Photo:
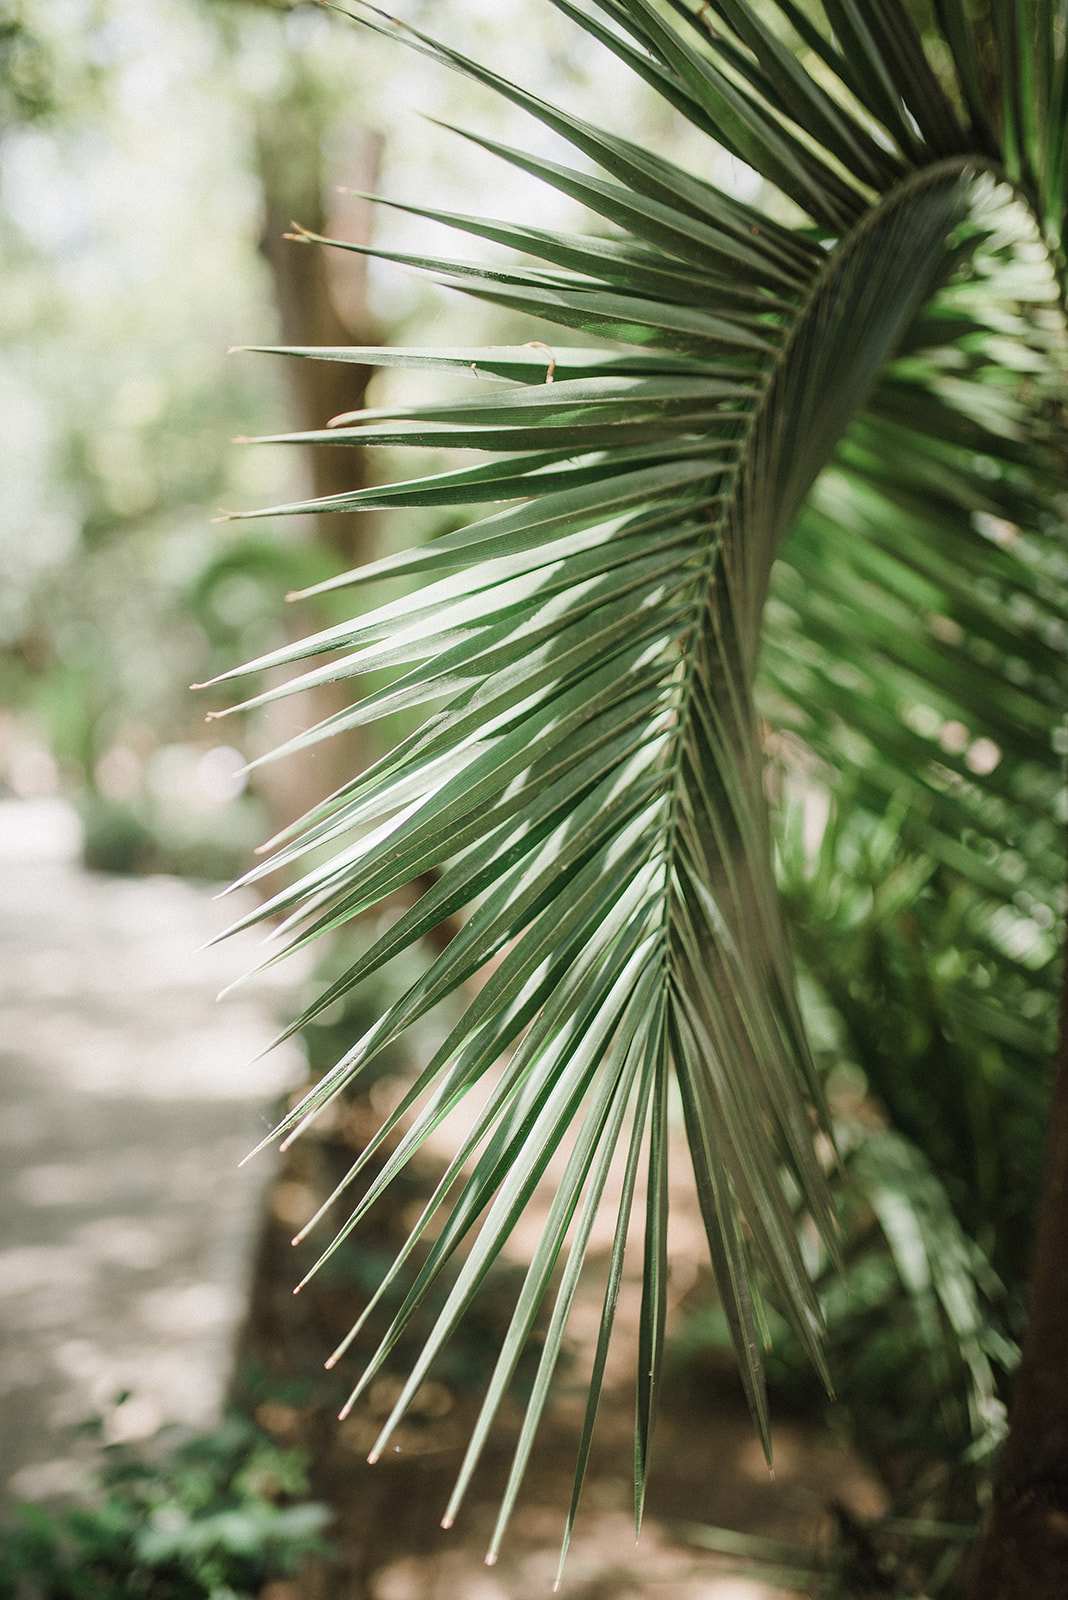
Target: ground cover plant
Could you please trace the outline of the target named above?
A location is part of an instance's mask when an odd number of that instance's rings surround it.
[[[926,949],[924,993],[905,996],[901,1045],[868,1043],[879,1096],[905,1130],[923,1131],[941,1106],[947,1195],[978,1247],[1021,1278],[1036,1193],[1036,1126],[1053,1048],[1062,857],[1066,610],[1063,233],[1068,125],[1064,4],[1051,0],[940,0],[931,8],[870,0],[706,0],[552,2],[709,140],[707,160],[686,167],[545,102],[407,23],[398,38],[523,107],[581,154],[573,166],[463,131],[462,136],[586,205],[597,221],[582,235],[406,207],[512,249],[535,263],[500,266],[379,251],[485,301],[581,332],[578,346],[545,329],[513,349],[290,349],[291,357],[455,372],[455,399],[356,411],[288,440],[347,448],[418,446],[477,452],[476,465],[270,510],[274,514],[447,505],[471,518],[427,546],[378,560],[321,588],[404,580],[353,620],[254,661],[246,672],[314,663],[253,695],[246,706],[384,669],[370,693],[285,746],[295,756],[334,733],[423,707],[428,719],[284,834],[250,880],[286,869],[293,878],[262,905],[283,950],[305,945],[418,879],[424,892],[292,1025],[301,1027],[422,936],[457,918],[460,931],[280,1124],[287,1142],[443,998],[476,987],[464,1013],[349,1174],[400,1138],[323,1259],[476,1084],[485,1092],[382,1291],[416,1265],[399,1312],[353,1391],[362,1393],[445,1268],[455,1274],[371,1458],[376,1459],[509,1237],[555,1152],[563,1170],[445,1517],[451,1523],[545,1296],[548,1324],[490,1556],[497,1552],[544,1407],[585,1251],[618,1148],[624,1175],[564,1552],[587,1459],[635,1193],[645,1191],[644,1288],[637,1382],[636,1513],[639,1524],[664,1354],[668,1119],[680,1105],[719,1292],[753,1418],[771,1451],[764,1369],[770,1302],[824,1378],[823,1315],[795,1214],[803,1208],[831,1260],[838,1250],[825,1089],[805,1034],[775,879],[765,759],[770,749],[785,787],[888,825],[904,852],[877,886],[867,957],[823,974],[855,1042]],[[1032,1594],[1063,1592],[1066,1400],[1055,1306],[1059,1213],[1045,1207],[1013,1426],[974,1592],[1016,1593],[1024,1560]],[[722,149],[765,179],[761,205],[743,204],[708,180]],[[356,7],[362,27],[395,30],[377,7]],[[1006,1191],[1017,1213],[992,1226]]]
[[[272,1578],[294,1573],[309,1556],[329,1550],[322,1533],[330,1512],[307,1498],[307,1459],[299,1451],[280,1449],[266,1434],[235,1413],[212,1432],[184,1436],[172,1429],[139,1450],[126,1445],[107,1445],[100,1466],[80,1500],[62,1506],[20,1505],[6,1516],[0,1546],[0,1594],[7,1600],[118,1600],[146,1595],[158,1600],[244,1600],[259,1593]]]

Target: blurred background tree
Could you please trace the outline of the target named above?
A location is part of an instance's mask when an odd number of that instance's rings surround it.
[[[4,293],[2,364],[5,499],[0,546],[3,567],[2,672],[8,713],[1,766],[7,787],[21,796],[62,790],[84,810],[91,854],[119,867],[179,862],[201,847],[218,850],[196,817],[215,808],[236,780],[203,736],[183,685],[204,661],[265,636],[266,580],[288,553],[266,533],[250,551],[245,573],[210,581],[222,542],[206,526],[205,509],[241,491],[249,463],[226,444],[236,424],[258,425],[281,414],[280,395],[225,358],[226,347],[248,329],[273,330],[268,282],[254,250],[260,207],[242,108],[231,87],[226,53],[211,19],[195,6],[23,5],[22,52],[33,42],[40,86],[33,103],[8,109],[0,152]],[[262,824],[250,811],[232,814],[230,850],[246,848]]]
[[[457,317],[441,292],[400,273],[368,273],[357,256],[300,248],[282,238],[293,223],[368,243],[371,208],[340,189],[409,188],[414,167],[446,206],[471,207],[487,170],[427,133],[414,108],[447,114],[459,91],[432,71],[335,25],[316,7],[248,0],[6,0],[0,20],[4,99],[0,103],[0,418],[0,469],[9,488],[0,515],[0,783],[19,796],[62,791],[82,809],[91,862],[121,869],[167,868],[217,877],[234,873],[273,822],[290,820],[358,754],[339,748],[261,775],[235,805],[239,765],[293,731],[280,712],[212,737],[186,687],[338,613],[325,604],[287,618],[280,597],[347,565],[369,546],[370,519],[304,517],[247,528],[208,525],[211,511],[355,486],[349,452],[234,450],[231,438],[315,425],[363,400],[366,369],[226,356],[238,344],[367,342],[404,328],[407,340]],[[573,40],[540,17],[537,28],[511,30],[514,55],[545,78],[581,78]],[[497,338],[510,319],[466,307],[463,337]],[[383,244],[410,248],[420,225],[395,214],[378,227]],[[476,39],[506,31],[474,3],[457,9]],[[534,183],[516,188],[535,212],[548,202]]]

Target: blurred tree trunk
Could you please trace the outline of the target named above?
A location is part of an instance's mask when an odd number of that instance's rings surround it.
[[[357,254],[297,243],[284,237],[295,222],[314,232],[363,244],[370,243],[373,207],[339,188],[374,191],[381,157],[381,136],[354,125],[339,131],[325,128],[313,94],[298,80],[293,94],[262,113],[257,140],[264,199],[264,224],[260,248],[271,269],[283,344],[327,346],[379,343],[368,306],[366,260]],[[279,828],[289,823],[367,764],[366,741],[353,732],[313,747],[300,758],[262,768],[259,784]],[[373,368],[343,363],[299,359],[285,362],[293,403],[293,430],[320,429],[335,415],[361,407]],[[330,686],[271,707],[264,743],[275,746],[350,703],[356,692],[353,684]],[[365,486],[365,452],[323,445],[305,450],[305,490],[318,498]],[[339,570],[362,564],[373,556],[374,519],[365,513],[324,515],[315,519],[315,536],[337,553]],[[304,636],[325,624],[312,605],[298,605],[291,618],[292,637]],[[333,149],[329,157],[323,153],[329,135]]]
[[[1062,984],[1060,1034],[1049,1124],[1026,1330],[1010,1410],[1010,1430],[995,1476],[993,1502],[982,1530],[972,1569],[970,1600],[1063,1600],[1068,1596],[1068,964]]]
[[[285,236],[295,222],[313,231],[364,245],[370,242],[373,209],[369,202],[339,191],[339,186],[368,191],[375,188],[382,149],[382,137],[364,128],[346,129],[340,154],[328,163],[322,162],[306,194],[293,193],[294,183],[287,180],[286,150],[277,148],[275,138],[262,132],[259,141],[265,212],[261,249],[271,269],[284,344],[327,346],[378,343],[367,302],[366,259],[356,254],[296,243]],[[294,429],[321,429],[332,416],[361,407],[373,368],[325,361],[302,360],[285,362],[295,407]],[[321,497],[364,486],[365,479],[363,452],[324,446],[308,449],[312,493]],[[364,514],[337,514],[318,518],[317,536],[335,548],[347,565],[370,558],[369,524]]]

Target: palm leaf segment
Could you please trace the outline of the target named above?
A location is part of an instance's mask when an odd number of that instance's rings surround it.
[[[280,838],[262,872],[314,862],[258,913],[279,916],[287,950],[336,927],[432,868],[436,883],[294,1026],[298,1026],[450,915],[467,918],[443,954],[280,1126],[291,1139],[403,1030],[494,962],[465,1013],[348,1177],[385,1147],[384,1165],[329,1249],[346,1237],[397,1171],[473,1086],[487,1079],[488,1096],[391,1274],[399,1273],[460,1173],[468,1174],[352,1400],[365,1388],[444,1266],[462,1259],[421,1355],[372,1454],[376,1457],[494,1261],[557,1150],[561,1176],[445,1520],[451,1522],[543,1298],[554,1284],[553,1310],[491,1553],[495,1555],[546,1397],[591,1228],[618,1146],[625,1171],[574,1495],[581,1488],[636,1188],[647,1189],[635,1479],[639,1519],[661,1366],[665,1308],[668,1082],[677,1083],[711,1254],[750,1404],[769,1447],[754,1256],[819,1364],[820,1318],[779,1174],[784,1161],[825,1236],[834,1230],[810,1119],[820,1094],[801,1030],[772,871],[753,684],[772,565],[818,475],[862,416],[868,451],[835,468],[848,482],[875,484],[893,442],[886,373],[960,267],[983,245],[1011,268],[1014,251],[990,245],[1011,182],[1052,239],[1064,212],[1066,76],[1052,5],[995,3],[989,13],[949,0],[937,8],[953,74],[936,75],[905,8],[878,0],[824,0],[821,14],[779,3],[598,0],[586,10],[554,0],[576,24],[629,64],[697,128],[755,168],[809,220],[791,229],[644,149],[548,105],[409,27],[403,39],[526,108],[598,166],[596,177],[479,138],[478,143],[586,204],[611,231],[591,239],[407,207],[521,251],[543,265],[505,269],[394,254],[471,294],[611,342],[606,350],[541,345],[505,350],[290,350],[292,356],[449,369],[480,379],[450,402],[352,415],[318,434],[286,436],[344,446],[429,445],[491,453],[489,463],[270,512],[515,502],[421,548],[344,575],[335,585],[419,578],[413,592],[244,669],[327,655],[327,662],[246,704],[384,667],[394,681],[285,747],[290,750],[393,711],[429,706],[423,726]],[[952,450],[968,411],[946,399],[934,357],[910,379]],[[956,334],[989,335],[994,291],[957,321]],[[929,829],[948,841],[960,819],[935,811]],[[359,20],[387,32],[391,21],[368,6]]]

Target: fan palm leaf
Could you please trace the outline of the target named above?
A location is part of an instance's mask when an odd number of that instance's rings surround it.
[[[347,727],[425,707],[423,725],[285,833],[247,882],[285,868],[294,876],[249,919],[276,917],[281,953],[305,945],[433,869],[435,884],[292,1025],[302,1025],[446,917],[463,917],[462,932],[280,1124],[290,1141],[384,1049],[443,999],[479,978],[477,994],[331,1200],[382,1151],[385,1163],[322,1257],[344,1240],[396,1173],[477,1083],[489,1092],[386,1283],[417,1259],[403,1304],[349,1401],[366,1388],[443,1268],[455,1266],[448,1293],[373,1453],[376,1458],[559,1152],[563,1168],[445,1520],[451,1522],[544,1296],[554,1303],[491,1555],[495,1557],[558,1357],[580,1267],[618,1145],[625,1169],[568,1534],[589,1450],[635,1194],[647,1169],[635,1476],[639,1522],[664,1349],[668,1094],[678,1092],[713,1266],[749,1403],[770,1454],[755,1260],[819,1366],[821,1320],[782,1183],[784,1167],[824,1236],[833,1243],[834,1214],[812,1132],[821,1090],[805,1040],[775,884],[755,687],[764,639],[763,696],[878,809],[906,785],[908,826],[923,849],[984,887],[995,960],[1025,959],[995,928],[1021,881],[1003,860],[1006,826],[1036,894],[1051,881],[1053,734],[1064,700],[1064,558],[1056,508],[1063,335],[1060,241],[1065,199],[1065,5],[940,0],[937,70],[908,8],[880,0],[822,0],[822,5],[553,0],[574,24],[627,64],[694,127],[766,179],[770,210],[743,205],[694,172],[550,105],[408,25],[400,39],[494,90],[557,132],[604,176],[463,135],[588,207],[608,234],[588,237],[403,206],[544,263],[507,268],[361,248],[427,270],[459,291],[602,341],[598,349],[543,343],[507,350],[288,349],[288,356],[467,374],[455,399],[359,412],[287,441],[360,448],[405,445],[488,452],[475,466],[268,510],[272,514],[506,502],[424,547],[378,560],[321,588],[405,578],[410,592],[242,669],[313,663],[244,706],[388,667],[390,682],[285,746],[290,754]],[[947,756],[907,713],[933,696],[938,728],[956,720],[1020,762]],[[984,539],[974,511],[1023,533],[1000,546]],[[383,11],[359,5],[363,26],[393,32]]]

